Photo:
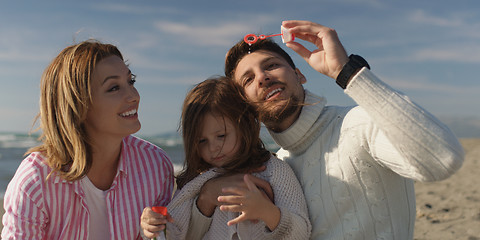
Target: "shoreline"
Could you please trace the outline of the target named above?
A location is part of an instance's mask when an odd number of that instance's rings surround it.
[[[459,139],[466,153],[464,165],[451,177],[441,181],[437,182],[424,183],[420,182],[415,182],[416,208],[416,216],[414,236],[414,240],[435,239],[465,239],[480,240],[480,211],[478,207],[480,204],[480,181],[478,177],[480,174],[480,139]],[[0,217],[4,215],[3,198],[0,198]],[[0,232],[4,225],[0,224]]]

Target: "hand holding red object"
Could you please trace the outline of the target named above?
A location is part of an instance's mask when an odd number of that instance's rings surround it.
[[[168,211],[167,207],[161,206],[153,206],[152,209],[154,212],[162,214],[163,216],[167,216],[168,212]]]
[[[167,207],[163,206],[151,206],[152,210],[156,213],[158,213],[164,216],[168,219],[170,218],[169,222],[170,220],[171,222],[171,217],[169,216]],[[166,224],[164,229],[163,230],[165,238],[166,236]]]

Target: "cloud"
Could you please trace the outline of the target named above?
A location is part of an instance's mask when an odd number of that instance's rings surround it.
[[[444,95],[444,94],[451,95],[463,96],[464,97],[469,96],[473,97],[477,95],[480,90],[480,86],[452,85],[439,82],[432,82],[421,77],[414,77],[410,76],[407,78],[399,78],[395,79],[389,78],[388,82],[392,87],[408,91],[412,90]]]
[[[237,36],[239,32],[244,32],[248,31],[248,26],[242,23],[237,23],[233,22],[229,23],[223,23],[207,26],[167,21],[159,21],[155,23],[155,28],[162,32],[180,40],[188,42],[193,45],[202,46],[228,46],[232,44],[232,37]]]
[[[385,7],[387,3],[386,1],[376,0],[360,0],[362,1],[356,0],[334,0],[330,2],[332,2],[338,4],[346,5],[350,6],[354,4],[357,5],[367,6],[372,7],[376,9],[380,9]],[[307,4],[309,3],[308,1]]]
[[[18,26],[12,27],[7,26],[1,29],[0,36],[0,61],[11,62],[19,62],[23,63],[28,62],[34,62],[36,63],[48,61],[51,55],[46,53],[49,51],[48,47],[43,47],[39,48],[36,44],[41,44],[40,39],[39,41],[38,36],[43,36],[40,30],[33,29],[29,27]],[[35,39],[34,41],[31,39]]]
[[[274,17],[266,15],[256,16],[251,16],[241,15],[238,20],[232,20],[225,22],[211,22],[207,20],[201,21],[194,19],[190,22],[180,22],[164,20],[160,20],[154,23],[155,28],[162,33],[170,36],[180,41],[188,43],[195,46],[212,46],[217,47],[221,46],[228,47],[232,45],[233,41],[238,39],[238,36],[258,30],[259,29],[252,29],[252,26],[264,26],[272,23],[274,18]]]
[[[480,38],[480,23],[477,22],[478,12],[474,12],[470,10],[457,10],[447,11],[448,15],[437,13],[431,13],[424,10],[417,9],[409,12],[405,15],[409,23],[421,30],[424,30],[423,34],[432,38],[435,37],[442,37],[442,39],[454,40],[455,42],[459,42],[475,40],[477,43]]]
[[[408,16],[409,21],[415,24],[419,24],[426,25],[444,27],[456,27],[463,26],[465,25],[464,20],[458,17],[454,18],[450,17],[443,17],[437,16],[430,14],[425,11],[420,9],[416,9],[409,13],[408,14],[407,18]]]
[[[43,54],[33,54],[32,52],[26,51],[11,51],[3,52],[4,51],[0,52],[0,61],[10,62],[25,63],[29,62],[40,63],[48,62],[49,58],[50,57],[47,57]]]
[[[180,9],[163,6],[155,7],[157,6],[147,5],[130,4],[116,3],[95,3],[91,4],[91,8],[97,10],[107,12],[119,13],[124,14],[133,14],[137,15],[152,14],[158,14],[167,13],[174,14],[179,12]]]
[[[435,47],[431,47],[427,48],[419,49],[415,51],[409,56],[406,59],[417,61],[445,61],[467,63],[480,63],[480,43],[477,43],[473,45],[458,44],[450,45],[442,45]]]

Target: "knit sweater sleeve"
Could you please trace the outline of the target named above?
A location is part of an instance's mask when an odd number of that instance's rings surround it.
[[[167,239],[187,239],[187,236],[192,236],[198,234],[189,230],[189,226],[191,225],[190,221],[192,220],[192,208],[195,204],[195,201],[200,190],[204,183],[217,175],[214,168],[198,176],[194,179],[189,182],[180,190],[176,193],[172,200],[167,206],[168,211],[174,220],[174,223],[167,223]],[[200,227],[199,231],[205,232]],[[199,219],[194,216],[193,219]],[[197,236],[200,238],[203,236]]]
[[[378,127],[378,131],[372,131],[365,146],[373,157],[381,164],[406,177],[421,181],[434,181],[444,179],[448,177],[461,167],[464,157],[464,152],[458,140],[446,125],[422,108],[413,102],[405,95],[393,89],[379,79],[367,69],[363,68],[350,82],[345,91],[368,115],[372,120],[374,128]]]
[[[306,202],[301,186],[293,171],[287,163],[272,156],[267,165],[267,170],[263,173],[267,178],[271,185],[274,193],[274,197],[275,205],[281,210],[281,216],[279,224],[271,233],[265,226],[262,231],[254,239],[309,239],[311,232],[311,225],[308,214]]]
[[[198,195],[194,200],[192,204],[190,223],[187,232],[186,239],[193,240],[198,239],[202,239],[202,238],[209,229],[212,222],[212,217],[208,217],[202,214],[198,208],[196,204],[196,202],[198,198]]]

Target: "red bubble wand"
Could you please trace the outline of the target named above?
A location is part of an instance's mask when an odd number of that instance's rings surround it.
[[[288,29],[281,26],[281,32],[280,34],[266,35],[262,34],[258,36],[254,34],[249,34],[245,35],[244,39],[244,43],[245,42],[250,45],[255,43],[260,39],[262,40],[268,38],[266,37],[282,36],[282,42],[285,43],[291,42],[294,41],[295,37]]]

